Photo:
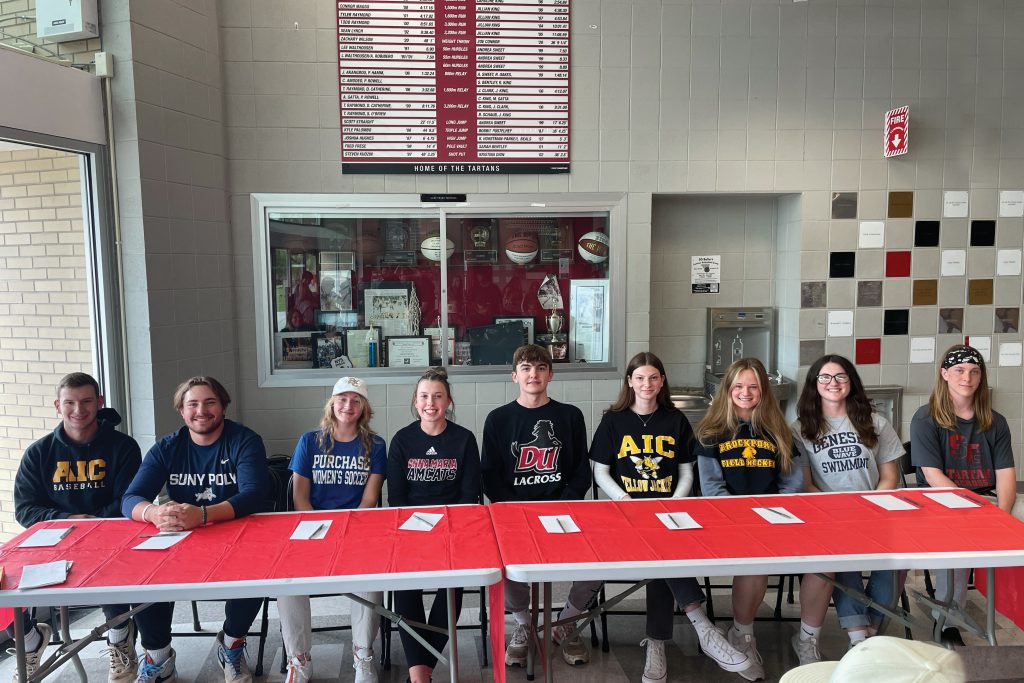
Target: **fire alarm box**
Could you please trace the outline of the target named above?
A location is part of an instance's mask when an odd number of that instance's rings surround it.
[[[97,0],[36,0],[36,33],[39,38],[59,42],[99,37],[97,5]]]

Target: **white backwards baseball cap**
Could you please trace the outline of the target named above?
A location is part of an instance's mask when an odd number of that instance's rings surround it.
[[[339,379],[335,384],[333,389],[332,396],[347,392],[353,392],[368,400],[368,394],[366,384],[363,380],[355,377],[346,376]]]
[[[782,676],[780,683],[893,683],[963,683],[967,680],[963,663],[959,654],[934,644],[886,636],[878,636],[867,639],[852,649],[838,662],[819,662],[797,667]]]

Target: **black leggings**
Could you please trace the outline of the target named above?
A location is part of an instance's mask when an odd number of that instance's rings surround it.
[[[425,619],[425,613],[422,590],[413,590],[395,591],[394,596],[395,611],[407,619],[446,629],[448,628],[447,600],[446,590],[442,589],[437,591],[430,612],[429,619]],[[426,665],[432,668],[437,665],[437,658],[432,654],[410,634],[403,629],[398,629],[409,667],[420,665]],[[416,629],[419,634],[433,647],[439,652],[443,651],[448,639],[447,634]],[[455,613],[454,622],[457,623],[462,604],[463,589],[455,589]]]
[[[174,603],[167,602],[153,604],[148,608],[136,614],[135,618],[141,638],[142,647],[150,651],[158,650],[169,645],[171,641],[171,631]],[[225,620],[223,626],[224,632],[233,637],[240,638],[248,632],[263,604],[263,598],[249,598],[225,600]]]

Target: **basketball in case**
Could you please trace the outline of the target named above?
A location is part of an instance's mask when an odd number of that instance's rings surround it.
[[[441,239],[438,233],[434,233],[426,237],[420,245],[420,249],[423,256],[429,260],[437,262],[441,261]],[[455,246],[452,240],[446,238],[446,250],[447,254],[446,258],[450,258],[454,252]]]
[[[584,260],[593,263],[603,263],[608,259],[609,251],[609,243],[607,235],[601,232],[591,231],[581,236],[578,241],[578,252]]]
[[[504,246],[506,255],[513,263],[522,265],[530,262],[537,256],[539,249],[539,245],[535,234],[524,232],[517,232],[510,236],[505,242]]]

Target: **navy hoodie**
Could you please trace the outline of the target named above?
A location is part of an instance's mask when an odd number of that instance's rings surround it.
[[[87,514],[99,517],[119,517],[122,498],[140,466],[140,448],[133,438],[114,429],[121,423],[121,416],[112,408],[103,408],[97,412],[98,429],[92,440],[85,444],[75,444],[68,439],[62,422],[51,433],[29,446],[22,459],[15,480],[14,494],[16,519],[24,528],[45,520],[66,518],[73,514]]]

